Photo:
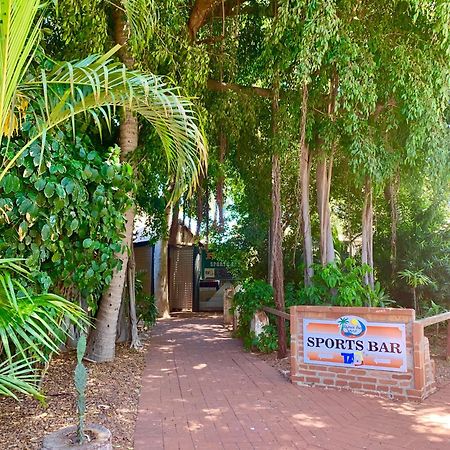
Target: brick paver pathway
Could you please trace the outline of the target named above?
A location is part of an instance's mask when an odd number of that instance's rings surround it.
[[[298,449],[314,449],[318,448],[334,450],[365,449],[450,449],[450,384],[421,404],[396,402],[345,392],[295,386],[288,382],[279,372],[257,357],[242,350],[241,343],[231,337],[221,324],[221,318],[201,316],[171,319],[159,322],[153,332],[150,350],[147,354],[135,434],[135,450],[160,449]]]

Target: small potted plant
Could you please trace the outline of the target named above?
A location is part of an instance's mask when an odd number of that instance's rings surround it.
[[[77,346],[77,364],[74,379],[77,396],[78,423],[79,424],[61,429],[46,436],[43,442],[42,450],[68,450],[72,449],[83,450],[112,450],[112,443],[111,432],[106,428],[97,424],[85,424],[86,402],[85,394],[87,382],[87,370],[82,361],[86,350],[86,336],[82,335],[79,339]]]

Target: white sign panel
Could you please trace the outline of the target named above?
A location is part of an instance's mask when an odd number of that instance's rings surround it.
[[[368,322],[362,318],[355,316],[343,316],[336,320],[303,319],[303,326],[304,363],[313,364],[347,367],[359,367],[363,369],[371,369],[400,372],[407,372],[405,324]]]

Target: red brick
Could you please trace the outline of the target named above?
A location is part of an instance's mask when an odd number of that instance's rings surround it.
[[[370,377],[366,377],[362,376],[363,377],[357,377],[357,381],[369,383],[375,383],[377,382],[377,378]]]
[[[410,380],[412,379],[412,375],[410,374],[393,374],[392,377],[393,379],[400,380]]]
[[[329,371],[333,371],[335,373],[340,374],[344,374],[348,372],[348,369],[340,367],[331,367],[330,366]]]
[[[353,375],[363,376],[367,374],[367,371],[363,369],[350,369],[348,373],[352,375],[355,374]]]
[[[377,385],[376,388],[377,391],[382,392],[387,392],[391,389],[390,388],[389,386]]]
[[[310,383],[320,383],[320,381],[321,381],[319,377],[305,377],[305,382]]]

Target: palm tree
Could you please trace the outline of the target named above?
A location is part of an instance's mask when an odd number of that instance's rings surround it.
[[[118,107],[141,115],[151,123],[159,135],[167,157],[168,169],[174,179],[172,194],[175,199],[186,189],[193,189],[206,163],[207,152],[205,140],[196,122],[191,101],[180,96],[177,90],[168,86],[163,77],[133,71],[112,59],[122,46],[118,45],[104,55],[94,55],[77,62],[64,62],[55,64],[52,70],[35,73],[29,68],[38,42],[42,20],[42,6],[40,0],[0,0],[0,131],[0,145],[3,138],[11,139],[14,131],[18,132],[20,117],[25,111],[34,114],[35,132],[18,151],[7,160],[0,173],[0,182],[22,154],[36,141],[42,141],[42,160],[47,132],[69,120],[75,128],[75,118],[81,114],[91,115],[101,132],[103,122],[110,128]],[[11,352],[4,365],[0,365],[0,378],[6,387],[16,375],[16,390],[24,389],[20,382],[28,383],[30,393],[37,393],[32,389],[33,374],[27,371],[25,366],[32,368],[31,362],[27,359],[24,367],[20,358],[16,360]],[[1,333],[4,352],[9,338],[15,334],[6,326]],[[21,337],[27,342],[26,337],[33,333],[32,327],[21,328]],[[37,317],[42,317],[43,312],[38,310]],[[35,298],[28,298],[34,304]],[[26,109],[30,103],[34,107]]]
[[[8,171],[32,143],[39,140],[45,143],[46,133],[69,119],[75,127],[75,116],[90,113],[101,131],[101,118],[109,128],[118,107],[137,113],[153,124],[160,137],[167,156],[169,171],[174,175],[175,183],[174,196],[178,195],[187,187],[192,188],[196,181],[206,159],[206,145],[202,134],[197,126],[191,102],[179,95],[176,89],[170,88],[162,77],[130,70],[122,63],[114,62],[111,58],[122,47],[118,45],[102,56],[94,55],[73,63],[65,62],[57,64],[50,72],[43,71],[35,76],[28,70],[37,44],[41,19],[39,15],[40,0],[0,0],[0,87],[0,127],[10,137],[13,132],[19,105],[29,100],[38,105],[34,113],[38,131],[7,163],[0,174],[0,182]]]
[[[399,277],[405,280],[406,282],[411,288],[413,296],[413,301],[414,309],[418,312],[417,292],[417,288],[421,286],[426,286],[431,284],[434,282],[428,276],[423,273],[423,269],[417,271],[413,271],[408,269],[399,272]]]
[[[342,328],[349,323],[348,318],[344,317],[343,317],[338,320],[338,323],[341,329],[344,329]]]

